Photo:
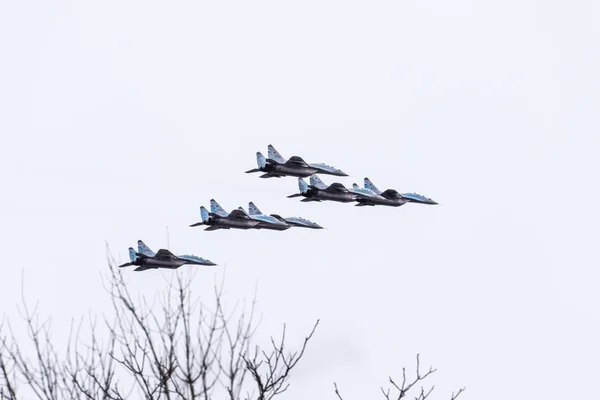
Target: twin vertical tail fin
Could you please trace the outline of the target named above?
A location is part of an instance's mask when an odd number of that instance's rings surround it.
[[[251,216],[254,215],[262,215],[262,213],[258,208],[253,202],[249,202],[249,213]]]
[[[216,214],[222,217],[226,217],[230,214],[224,210],[214,199],[210,199],[210,205],[211,213]]]
[[[259,168],[260,169],[264,168],[266,164],[266,159],[262,154],[261,152],[257,152],[256,155],[257,160],[257,164]]]
[[[202,207],[201,205],[200,210],[201,219],[203,223],[207,223],[209,220],[209,212],[203,205]]]
[[[382,193],[371,181],[368,177],[365,177],[364,180],[364,188],[372,191],[377,194],[381,194]]]
[[[319,189],[326,189],[328,186],[316,175],[311,175],[310,178],[310,185],[315,187]]]
[[[129,247],[129,255],[131,262],[134,262],[137,258],[137,256],[135,250],[131,247]]]
[[[138,240],[138,253],[140,253],[146,256],[151,257],[153,257],[157,254],[151,250],[142,240]]]
[[[281,156],[281,155],[270,143],[268,146],[268,158],[273,160],[280,164],[284,164],[287,160]]]
[[[298,183],[299,189],[301,193],[307,193],[309,189],[309,187],[307,183],[301,178],[298,178]]]

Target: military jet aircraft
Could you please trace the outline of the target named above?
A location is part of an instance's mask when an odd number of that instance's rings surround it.
[[[186,255],[176,256],[173,253],[166,249],[160,249],[155,254],[142,240],[138,240],[138,253],[131,246],[129,249],[130,262],[119,266],[120,268],[133,265],[139,266],[133,270],[136,271],[142,271],[150,269],[157,269],[161,268],[172,269],[176,269],[185,264],[196,265],[213,266],[218,265],[211,261],[192,255]]]
[[[302,178],[298,178],[298,184],[300,193],[298,193],[287,196],[288,198],[303,197],[302,202],[321,201],[333,201],[346,203],[356,201],[357,195],[351,192],[340,183],[334,183],[328,186],[321,181],[315,174],[310,177],[310,186]]]
[[[287,230],[291,227],[301,227],[315,229],[324,229],[319,225],[306,219],[298,217],[294,217],[284,218],[277,214],[270,214],[268,217],[273,218],[279,221],[288,225]],[[249,202],[249,215],[254,218],[257,217],[267,217],[265,214],[263,214],[253,202]]]
[[[388,200],[391,204],[381,204],[384,205],[394,205],[394,203],[398,203],[400,205],[407,203],[415,203],[433,205],[439,204],[430,198],[421,195],[416,193],[400,193],[393,189],[388,189],[382,192],[376,187],[368,177],[364,177],[364,189],[368,190]],[[364,200],[368,202],[372,200]],[[364,204],[367,205],[372,205],[370,204]]]
[[[221,229],[250,229],[255,228],[259,225],[261,221],[251,218],[243,209],[239,208],[229,213],[224,210],[213,198],[210,202],[211,211],[210,212],[203,206],[200,207],[201,221],[189,226],[192,227],[203,225],[209,225],[204,231],[211,231]]]
[[[252,202],[250,202],[249,207],[250,213],[248,214],[250,218],[254,220],[259,221],[259,224],[254,227],[254,229],[260,229],[277,230],[282,231],[291,228],[291,226],[285,220],[281,220],[269,215],[265,215],[260,212]],[[245,211],[242,207],[239,207],[240,210]]]
[[[308,177],[316,173],[338,176],[348,176],[344,171],[322,163],[316,163],[308,164],[302,158],[297,156],[293,156],[289,159],[285,159],[281,155],[270,143],[268,146],[268,158],[266,158],[259,152],[256,153],[258,168],[252,169],[245,172],[248,173],[263,172],[262,178],[270,178],[275,177],[279,178],[285,176],[304,177]]]
[[[357,202],[356,206],[373,206],[377,205],[390,206],[396,207],[401,206],[407,203],[407,201],[401,197],[392,197],[388,198],[371,190],[364,188],[362,188],[355,183],[354,182],[352,189],[349,189],[349,191],[356,194],[357,196],[356,200]]]

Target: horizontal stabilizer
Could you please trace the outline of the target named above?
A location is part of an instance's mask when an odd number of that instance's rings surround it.
[[[134,263],[130,262],[123,264],[118,267],[121,268],[129,266],[134,265]]]
[[[228,228],[224,228],[216,226],[210,226],[203,230],[206,231],[212,231],[220,229],[230,229]]]
[[[295,194],[289,195],[288,194],[287,198],[291,198],[302,197],[302,194],[298,193]]]

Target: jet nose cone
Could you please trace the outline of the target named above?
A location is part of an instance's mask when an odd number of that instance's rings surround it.
[[[209,260],[206,260],[205,263],[205,265],[212,266],[216,266],[217,264]]]

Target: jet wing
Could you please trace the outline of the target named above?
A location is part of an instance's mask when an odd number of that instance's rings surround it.
[[[142,271],[150,269],[157,269],[156,267],[140,266],[133,270],[136,271]]]
[[[216,264],[210,261],[197,256],[191,255],[181,255],[177,258],[185,260],[190,264],[205,265],[216,265]]]
[[[325,189],[323,189],[324,191],[336,193],[344,193],[348,192],[348,189],[344,187],[341,183],[333,183]]]
[[[312,163],[308,165],[311,167],[319,170],[323,173],[326,173],[339,176],[348,176],[346,173],[332,166],[322,163]]]
[[[373,198],[380,197],[373,192],[369,190],[361,188],[356,185],[352,189],[348,189],[348,191],[360,197],[358,198],[363,198],[368,199]]]
[[[323,229],[321,226],[313,222],[300,217],[290,217],[285,219],[286,222],[291,225],[298,227],[302,227],[316,229]]]
[[[234,218],[241,219],[251,219],[245,212],[239,209],[232,210],[228,217],[234,219]]]
[[[161,249],[156,253],[155,258],[160,260],[171,259],[175,259],[176,257],[175,255],[168,250],[164,249]]]
[[[289,160],[286,161],[284,165],[290,166],[307,167],[308,167],[308,164],[300,157],[296,156],[292,156]]]

